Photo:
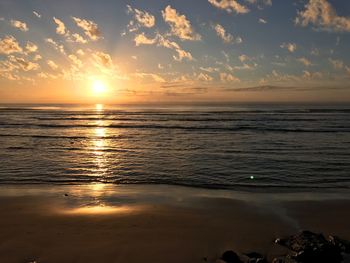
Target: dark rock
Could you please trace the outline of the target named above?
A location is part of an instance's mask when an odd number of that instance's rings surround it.
[[[287,257],[275,258],[273,259],[272,263],[298,263],[297,261],[293,259],[289,256],[285,256]]]
[[[242,263],[242,262],[239,257],[235,252],[230,250],[231,251],[228,251],[224,252],[221,258],[224,262],[231,263]]]
[[[345,240],[340,238],[336,236],[329,236],[329,242],[340,250],[341,252],[349,254],[350,252],[350,241]]]
[[[341,252],[339,248],[326,239],[322,234],[318,234],[308,231],[304,231],[296,235],[292,236],[285,239],[276,240],[276,243],[286,247],[296,253],[288,254],[289,258],[301,263],[336,263],[341,262],[342,258]]]
[[[285,263],[285,262],[284,258],[274,258],[272,261],[272,263]]]
[[[276,238],[274,242],[274,243],[279,244],[281,243],[281,239],[280,238]]]
[[[66,192],[64,195],[65,196],[67,196],[65,197],[69,196]]]
[[[277,239],[275,242],[281,245],[286,247],[291,250],[296,252],[300,252],[306,250],[312,250],[315,248],[320,248],[324,246],[329,244],[329,243],[325,237],[321,234],[316,234],[309,231],[302,231],[302,232],[296,235],[283,239]]]
[[[256,252],[249,252],[251,253],[247,253],[243,254],[250,258],[262,258],[264,257],[260,254]]]
[[[248,263],[267,263],[267,262],[266,258],[262,255],[256,252],[253,252],[249,253],[243,254],[248,257]]]

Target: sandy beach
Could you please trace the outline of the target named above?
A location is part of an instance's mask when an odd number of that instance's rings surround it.
[[[274,239],[304,229],[337,235],[350,240],[350,230],[347,225],[350,220],[350,197],[343,193],[269,193],[271,194],[198,189],[169,186],[114,186],[97,184],[92,186],[2,186],[0,201],[0,262],[115,262],[216,262],[225,250],[232,249],[241,253],[254,251],[259,252],[271,258],[283,252],[281,247],[274,244]]]
[[[0,263],[350,263],[350,0],[206,0],[202,1],[94,0],[45,1],[41,0],[0,0]]]

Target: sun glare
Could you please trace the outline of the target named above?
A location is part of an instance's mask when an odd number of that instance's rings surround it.
[[[96,111],[101,112],[103,111],[104,107],[104,105],[102,104],[96,104],[95,107]]]
[[[107,86],[103,81],[99,80],[94,80],[92,84],[92,90],[95,95],[102,95],[106,93],[107,91]]]

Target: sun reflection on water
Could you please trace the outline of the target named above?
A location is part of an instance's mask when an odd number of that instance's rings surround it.
[[[94,176],[98,176],[102,178],[109,172],[108,165],[108,161],[105,149],[108,147],[108,142],[105,137],[106,137],[107,131],[105,127],[105,121],[103,118],[104,107],[103,104],[96,104],[96,110],[100,118],[96,122],[95,128],[91,131],[92,135],[91,146],[93,154],[93,160],[92,160],[96,167],[93,171]]]
[[[98,155],[100,156],[104,154],[103,150],[104,150],[107,145],[106,144],[105,135],[106,137],[106,132],[105,128],[103,128],[97,127],[99,128],[95,128],[94,132],[96,139],[94,139],[92,143],[93,143],[94,154]]]
[[[102,127],[97,127],[94,132],[95,132],[96,137],[105,137],[106,135],[106,128]],[[103,123],[100,119],[97,123],[98,126],[103,126]]]
[[[104,110],[104,105],[102,104],[97,104],[95,105],[96,111],[100,112]]]
[[[103,192],[104,189],[105,191],[106,185],[107,184],[99,183],[96,183],[89,185],[89,188],[93,195],[99,194],[99,193]]]
[[[129,213],[135,210],[136,209],[129,206],[114,206],[100,205],[96,205],[94,206],[86,206],[77,208],[67,209],[64,210],[64,213],[71,214],[78,214],[87,215],[92,214],[90,215],[99,214],[114,214]]]

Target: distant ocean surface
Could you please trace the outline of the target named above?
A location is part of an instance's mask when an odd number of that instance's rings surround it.
[[[298,189],[313,188],[350,188],[350,107],[340,106],[283,106],[273,105],[224,106],[118,107],[111,107],[99,105],[95,107],[26,105],[0,105],[0,184],[26,184],[30,183],[61,184],[103,183],[124,184],[164,184],[227,189],[278,187]]]

